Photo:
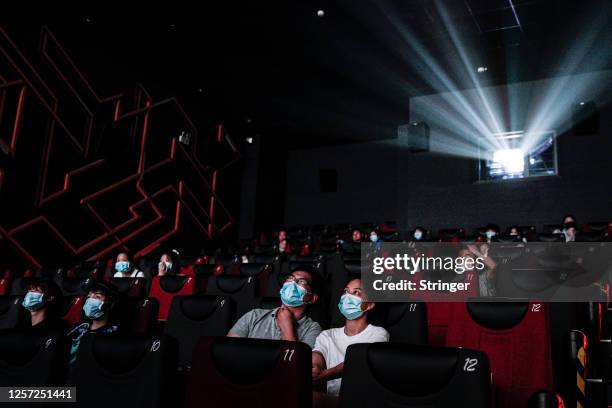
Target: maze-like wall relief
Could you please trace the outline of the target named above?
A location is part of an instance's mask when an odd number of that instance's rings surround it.
[[[199,132],[175,98],[156,101],[140,85],[125,93],[108,96],[99,95],[78,69],[49,30],[43,28],[38,52],[25,55],[0,26],[0,267],[27,265],[37,268],[77,260],[99,259],[122,248],[142,256],[178,233],[187,234],[193,242],[203,242],[226,231],[235,221],[216,194],[224,170],[242,158],[222,126],[210,132]],[[178,136],[183,132],[191,134],[190,144],[179,143]]]

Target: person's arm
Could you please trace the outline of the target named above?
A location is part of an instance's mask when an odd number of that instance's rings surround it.
[[[277,323],[281,332],[281,339],[289,341],[298,341],[295,325],[295,321],[292,313],[283,305],[278,310],[276,315]]]
[[[241,317],[228,332],[227,337],[248,337],[251,325],[252,316],[254,315],[252,310]]]
[[[329,381],[334,379],[341,378],[342,376],[344,365],[344,361],[334,367],[322,370],[315,378],[314,373],[314,364],[313,367],[313,382]],[[313,356],[318,353],[314,352]]]
[[[326,368],[326,364],[325,359],[321,352],[315,350],[312,353],[312,376],[313,382],[318,381],[321,374]]]

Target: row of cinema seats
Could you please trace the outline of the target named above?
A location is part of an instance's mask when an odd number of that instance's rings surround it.
[[[307,227],[292,227],[287,229],[288,242],[294,250],[302,249],[307,245],[311,251],[325,252],[337,249],[337,240],[350,241],[353,229],[358,229],[366,234],[372,231],[377,231],[383,241],[391,242],[412,241],[414,230],[398,230],[394,221],[384,223],[366,223],[350,224],[322,225]],[[460,240],[468,242],[485,237],[486,227],[480,227],[469,231],[461,227],[454,228],[444,228],[437,231],[425,231],[424,239],[436,241],[447,241]],[[532,241],[539,241],[563,240],[562,234],[554,233],[561,230],[562,226],[558,224],[547,224],[538,229],[535,225],[520,225],[516,227],[520,236]],[[601,221],[599,222],[588,222],[579,226],[579,238],[589,242],[605,240],[609,240],[612,235],[612,222]],[[256,240],[255,253],[263,254],[274,252],[277,238],[275,233],[262,233]],[[499,234],[497,239],[510,241],[517,238],[509,235],[511,226]],[[367,242],[367,236],[363,238]]]
[[[66,383],[77,387],[78,397],[75,406],[104,407],[117,402],[133,407],[198,406],[220,407],[245,405],[311,407],[310,350],[305,344],[297,342],[209,337],[209,333],[201,327],[197,331],[192,327],[191,340],[185,341],[186,332],[161,335],[86,336],[79,349],[75,368],[66,376],[65,360],[67,349],[62,336],[56,333],[35,334],[16,331],[0,333],[0,386],[25,386],[60,385]],[[451,306],[453,324],[448,327],[446,348],[396,342],[369,344],[351,346],[347,353],[339,406],[448,407],[514,407],[519,406],[558,407],[556,397],[550,392],[541,395],[542,390],[553,390],[547,330],[548,316],[547,304],[538,309],[534,303],[502,304],[457,304]],[[569,386],[563,393],[566,403],[581,398],[578,387]],[[585,342],[581,336],[570,337],[578,348],[577,356],[584,355]],[[185,298],[182,307],[197,313],[196,300]],[[214,314],[222,315],[223,300],[217,299]],[[184,359],[189,361],[188,370],[176,370]],[[210,313],[211,301],[204,302],[205,314]],[[581,400],[583,406],[600,406],[591,401]],[[569,378],[575,379],[580,370],[575,367]],[[183,356],[181,350],[188,342],[190,351]]]
[[[605,407],[605,386],[595,380],[606,380],[609,366],[606,318],[601,304],[580,305],[562,304],[524,303],[416,303],[380,304],[371,322],[388,328],[395,355],[382,352],[380,360],[393,366],[381,371],[371,367],[372,373],[366,373],[362,367],[354,375],[357,385],[370,375],[382,384],[383,389],[399,390],[401,395],[424,398],[413,401],[429,401],[437,388],[444,388],[453,372],[473,373],[476,368],[491,372],[493,384],[482,392],[491,393],[496,407],[527,406],[527,401],[540,390],[558,391],[566,402],[582,401],[582,406]],[[164,364],[165,370],[159,376],[172,375],[167,384],[191,384],[198,369],[196,359],[205,357],[198,349],[201,336],[223,336],[235,319],[235,304],[230,298],[202,295],[175,297],[162,335],[124,333],[120,340],[104,340],[90,352],[97,356],[92,359],[85,357],[95,372],[117,374],[128,390],[142,374],[156,372],[139,359],[146,350],[152,351],[171,341],[171,357]],[[63,378],[54,370],[58,367],[57,358],[42,358],[48,349],[48,337],[34,338],[18,331],[14,333],[3,331],[0,335],[0,385],[51,385]],[[251,367],[243,364],[240,385],[244,385],[270,374],[273,358],[269,346],[262,346],[262,358],[255,352],[233,354],[228,350],[211,359],[220,374],[232,378],[250,355],[255,359]],[[411,387],[398,381],[409,378],[412,384],[420,384],[415,372],[429,379],[428,386]],[[468,356],[459,356],[449,351],[457,348],[478,350]],[[140,370],[135,367],[141,363],[150,368]],[[402,362],[403,371],[392,364]],[[79,381],[87,377],[78,375],[74,377]],[[351,359],[347,358],[347,376]],[[48,377],[40,377],[42,372],[48,372]],[[569,331],[570,326],[583,329]],[[53,342],[61,343],[62,339],[54,338]],[[30,370],[38,374],[29,376]],[[42,371],[40,365],[48,364]]]

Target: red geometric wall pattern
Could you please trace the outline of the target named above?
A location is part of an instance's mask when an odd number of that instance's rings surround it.
[[[225,170],[242,158],[221,124],[214,132],[201,136],[175,97],[155,102],[141,85],[128,92],[107,96],[98,95],[48,29],[43,29],[37,54],[26,56],[0,27],[0,264],[26,264],[36,268],[69,260],[98,259],[124,248],[139,256],[145,254],[179,232],[189,232],[195,240],[205,241],[229,228],[235,221],[215,192]],[[187,145],[177,141],[181,132],[191,133],[191,142]]]

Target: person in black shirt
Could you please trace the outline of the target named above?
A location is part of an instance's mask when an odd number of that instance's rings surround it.
[[[29,330],[42,333],[51,330],[65,330],[65,327],[57,312],[57,306],[61,293],[59,287],[51,280],[44,278],[33,278],[28,281],[27,292],[23,298],[22,305],[29,313],[30,317],[30,321],[26,328]]]
[[[119,332],[119,325],[113,322],[111,318],[111,312],[119,294],[113,285],[97,282],[90,287],[86,301],[83,307],[83,311],[87,320],[78,324],[67,333],[68,338],[71,343],[70,352],[69,363],[72,368],[76,360],[77,353],[82,337],[87,333],[113,334]]]

